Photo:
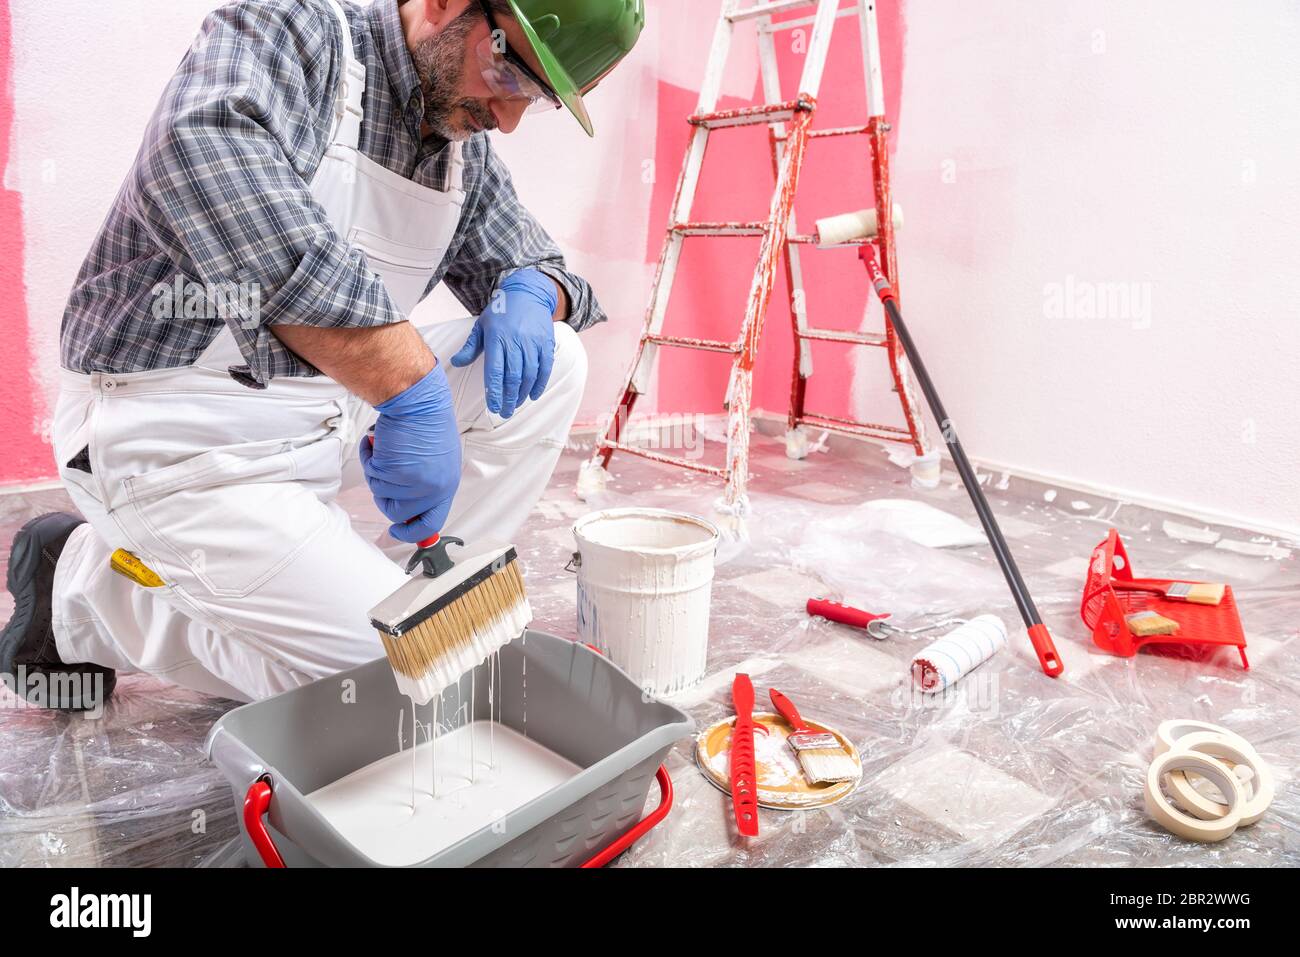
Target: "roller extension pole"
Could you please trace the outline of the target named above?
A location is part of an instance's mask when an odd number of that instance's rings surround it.
[[[859,254],[865,264],[873,285],[901,343],[930,408],[936,419],[955,465],[979,518],[1026,626],[1029,637],[1045,674],[1055,677],[1063,673],[1063,666],[1047,627],[1043,623],[981,488],[976,475],[961,445],[952,422],[948,416],[902,318],[893,289],[881,270],[872,243],[865,243],[860,248]]]

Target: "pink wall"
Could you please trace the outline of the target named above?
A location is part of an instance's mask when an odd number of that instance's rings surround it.
[[[1300,528],[1294,490],[1300,455],[1294,356],[1300,353],[1300,274],[1292,264],[1300,223],[1300,128],[1294,120],[1300,95],[1300,11],[1292,0],[1262,0],[1237,7],[1228,19],[1212,0],[1058,4],[1013,0],[992,4],[911,4],[890,0],[879,7],[896,197],[907,215],[899,241],[901,283],[910,324],[971,453],[987,464],[1259,528]],[[0,404],[0,485],[54,475],[44,427],[57,390],[59,320],[74,275],[129,165],[159,93],[214,0],[72,0],[51,17],[49,0],[0,0]],[[591,96],[598,138],[582,138],[565,116],[535,117],[497,143],[524,200],[594,285],[612,320],[584,335],[592,368],[580,419],[590,423],[612,407],[636,342],[719,0],[649,0],[651,17],[637,50]],[[730,339],[741,320],[756,240],[691,240],[667,327]],[[773,180],[761,128],[716,134],[703,181],[699,218],[762,218]],[[810,407],[898,422],[881,349],[818,348]],[[800,222],[869,205],[870,188],[863,142],[845,139],[812,145],[798,209]],[[813,323],[852,329],[864,321],[865,288],[852,253],[810,251],[804,258]],[[718,411],[725,384],[724,359],[664,349],[660,385],[646,409]],[[853,21],[840,20],[822,92],[818,126],[861,121],[859,55]],[[784,413],[790,380],[790,335],[784,289],[778,287],[758,362],[755,407]],[[1136,319],[1051,308],[1053,293],[1106,286],[1140,287],[1151,307]],[[724,84],[726,106],[758,101],[752,27],[740,29]],[[86,76],[113,93],[113,110],[86,110]],[[785,34],[779,57],[789,93],[802,63]],[[417,322],[460,309],[445,301],[422,306]],[[866,326],[881,326],[873,306]]]
[[[741,322],[759,243],[751,238],[705,239],[687,239],[665,327],[667,333],[733,340]],[[701,221],[765,219],[774,181],[765,126],[712,133],[692,219]],[[811,231],[814,219],[872,206],[872,183],[866,137],[839,137],[812,143],[805,163],[796,210],[801,231]],[[818,328],[858,329],[868,295],[862,269],[852,250],[808,251],[803,256],[804,287],[810,322]],[[692,128],[683,119],[695,109],[697,90],[660,83],[656,166],[661,171],[652,202],[646,257],[656,262],[680,166]],[[854,18],[837,20],[813,128],[861,124],[867,116],[858,32]],[[659,411],[720,411],[730,357],[667,348],[661,351]],[[755,377],[754,408],[782,413],[788,409],[792,370],[792,339],[787,287],[782,269],[765,325]],[[850,347],[818,344],[814,351],[814,376],[810,382],[807,408],[836,415],[848,415],[853,368]],[[883,5],[879,14],[887,113],[897,132],[900,111],[904,21],[901,3]],[[804,58],[791,31],[776,34],[779,67],[785,97],[794,96]],[[732,108],[764,101],[757,81],[751,98],[725,97],[720,108]],[[894,402],[874,416],[876,421],[902,422]],[[732,56],[753,45],[753,37],[737,32]],[[878,374],[889,376],[881,351]],[[705,62],[701,58],[696,71],[702,79]]]
[[[0,184],[0,410],[0,484],[20,483],[54,474],[48,448],[42,441],[39,423],[43,415],[43,403],[32,374],[34,368],[24,281],[24,238],[22,199],[20,194]],[[8,168],[14,125],[12,26],[8,0],[0,3],[0,172]]]

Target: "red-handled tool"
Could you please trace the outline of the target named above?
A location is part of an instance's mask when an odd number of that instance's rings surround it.
[[[408,560],[405,571],[409,575],[422,565],[425,576],[436,577],[451,568],[453,564],[446,550],[449,544],[465,545],[462,539],[453,537],[441,538],[439,533],[435,533],[418,543],[416,550]],[[373,426],[367,434],[373,450],[375,442]]]
[[[753,710],[755,699],[754,689],[749,675],[737,673],[733,681],[733,700],[736,716],[731,732],[729,774],[737,828],[741,835],[753,837],[759,835],[758,817]]]
[[[1063,672],[1063,665],[1048,630],[1043,622],[985,497],[975,473],[962,447],[951,419],[947,414],[901,315],[892,286],[879,265],[872,243],[864,243],[858,252],[866,267],[871,282],[885,310],[942,433],[953,461],[970,498],[1017,605],[1044,673],[1055,678]]]
[[[829,620],[848,625],[865,629],[874,621],[890,618],[890,613],[880,614],[875,614],[850,606],[824,599],[814,598],[807,601],[806,609],[808,614],[825,618]]]
[[[822,749],[838,749],[843,747],[833,733],[816,731],[804,721],[794,704],[783,694],[773,687],[768,693],[773,705],[781,716],[793,729],[787,737],[787,741],[795,751]]]

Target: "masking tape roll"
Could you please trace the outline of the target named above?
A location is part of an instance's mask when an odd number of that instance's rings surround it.
[[[1177,750],[1203,753],[1222,760],[1232,768],[1234,776],[1240,781],[1242,766],[1250,769],[1252,791],[1241,809],[1240,827],[1257,823],[1274,799],[1275,789],[1273,776],[1268,765],[1251,746],[1240,740],[1213,732],[1195,732],[1180,736],[1177,741]],[[1215,820],[1226,815],[1230,809],[1227,805],[1210,799],[1196,790],[1183,772],[1176,771],[1169,774],[1168,784],[1174,800],[1183,808],[1202,820]]]
[[[1241,821],[1243,807],[1246,800],[1241,784],[1224,763],[1214,757],[1196,752],[1173,750],[1157,756],[1148,768],[1144,797],[1147,813],[1166,830],[1186,839],[1206,843],[1224,840],[1234,832]],[[1174,806],[1161,790],[1161,780],[1168,772],[1190,770],[1203,775],[1216,784],[1223,795],[1232,799],[1227,812],[1222,817],[1207,821],[1193,817]]]
[[[1172,749],[1178,739],[1185,735],[1198,732],[1211,732],[1232,740],[1240,746],[1250,749],[1253,748],[1245,739],[1226,728],[1214,724],[1193,719],[1173,719],[1162,722],[1157,729],[1155,747],[1155,754],[1158,755]]]

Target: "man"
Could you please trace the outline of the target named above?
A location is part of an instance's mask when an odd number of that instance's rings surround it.
[[[0,671],[63,690],[47,706],[92,709],[111,692],[118,669],[149,672],[201,691],[243,700],[264,697],[381,655],[366,611],[401,584],[411,545],[442,529],[467,540],[509,540],[542,494],[566,439],[585,381],[586,361],[575,332],[605,319],[587,282],[567,271],[557,247],[522,206],[485,133],[514,131],[525,111],[567,108],[592,132],[582,96],[631,49],[645,20],[642,0],[378,0],[366,8],[332,0],[237,0],[212,14],[163,95],[135,162],[77,280],[62,325],[63,381],[55,416],[54,445],[61,476],[83,518],[60,513],[37,518],[16,535],[8,571],[16,610],[0,641]],[[373,544],[355,532],[335,496],[363,476],[390,527],[383,541]],[[406,315],[441,280],[476,317],[415,330]]]

